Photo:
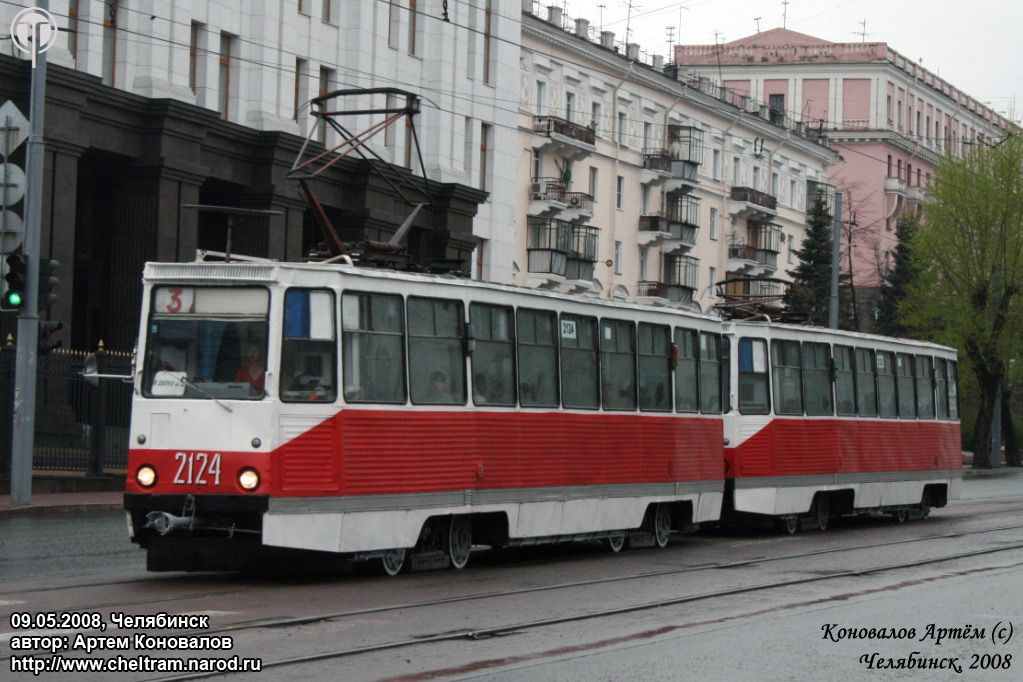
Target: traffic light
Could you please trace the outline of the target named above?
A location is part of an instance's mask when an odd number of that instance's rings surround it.
[[[59,282],[56,271],[60,264],[57,260],[43,257],[39,259],[38,296],[38,309],[43,310],[49,309],[58,299],[55,289]]]
[[[6,269],[4,276],[3,292],[0,298],[0,309],[9,311],[20,310],[24,304],[26,279],[26,260],[24,256],[19,254],[13,254],[6,257],[5,261]]]
[[[62,342],[58,339],[52,338],[55,333],[63,328],[62,322],[56,321],[40,320],[39,324],[38,341],[38,349],[39,355],[45,355],[54,350],[62,346]]]

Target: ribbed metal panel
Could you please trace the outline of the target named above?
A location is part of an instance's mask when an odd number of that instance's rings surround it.
[[[335,447],[335,419],[321,421],[315,418],[281,416],[280,421],[280,433],[283,444],[278,453],[278,473],[281,490],[285,492],[331,492],[337,490]]]
[[[191,280],[216,280],[221,279],[268,282],[274,280],[275,265],[239,263],[231,264],[203,263],[147,263],[145,271],[146,279]]]

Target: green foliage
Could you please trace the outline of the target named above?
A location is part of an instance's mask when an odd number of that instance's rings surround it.
[[[823,201],[817,200],[809,213],[806,234],[800,249],[797,253],[798,261],[797,267],[789,272],[792,282],[784,300],[789,315],[807,320],[809,324],[827,327],[831,285],[832,241],[832,217]]]
[[[918,275],[917,266],[913,263],[912,241],[919,227],[917,220],[909,214],[904,214],[897,220],[897,235],[898,243],[892,254],[894,261],[885,273],[880,287],[879,314],[875,327],[877,333],[890,336],[901,337],[908,336],[911,332],[903,322],[899,307]]]

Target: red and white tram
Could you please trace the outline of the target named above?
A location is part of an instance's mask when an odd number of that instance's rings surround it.
[[[931,506],[941,506],[959,495],[962,467],[956,386],[957,367],[955,350],[933,344],[818,328],[737,321],[724,326],[735,349],[730,378],[738,390],[731,409],[724,418],[729,502],[734,511],[778,517],[792,533],[802,518],[823,530],[831,516],[864,511],[885,511],[902,521],[909,516],[926,516]]]
[[[389,573],[399,570],[407,552],[444,555],[455,567],[465,565],[472,542],[508,545],[575,539],[605,539],[617,550],[626,538],[634,544],[667,544],[669,532],[719,519],[724,487],[721,322],[706,316],[436,276],[413,275],[341,265],[254,263],[147,264],[126,501],[135,540],[149,550],[150,568],[204,568],[241,556],[256,545],[378,558]],[[700,348],[701,403],[676,412],[678,395],[687,391],[692,362],[674,362],[672,348],[683,339]]]
[[[801,516],[825,524],[829,515],[860,510],[885,510],[901,518],[956,497],[960,480],[954,351],[930,344],[784,325],[732,322],[672,309],[569,296],[440,276],[417,275],[323,263],[151,263],[146,266],[125,505],[134,540],[147,550],[153,570],[231,568],[281,552],[309,551],[305,559],[370,559],[392,574],[408,563],[466,565],[473,544],[504,546],[575,540],[603,540],[616,552],[624,544],[665,546],[670,534],[735,513],[763,514],[795,525]]]

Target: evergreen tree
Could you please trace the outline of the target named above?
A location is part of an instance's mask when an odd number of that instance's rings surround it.
[[[909,330],[902,321],[899,311],[899,306],[907,294],[912,283],[916,281],[918,272],[912,257],[912,241],[918,226],[916,219],[908,214],[902,214],[897,221],[897,245],[892,254],[894,262],[890,264],[882,280],[878,306],[879,312],[875,327],[877,333],[892,336],[908,336]]]
[[[805,237],[797,254],[799,260],[795,269],[789,272],[792,282],[784,300],[787,316],[817,326],[827,326],[829,309],[831,286],[832,242],[832,217],[823,200],[817,200],[808,215],[808,223]]]

